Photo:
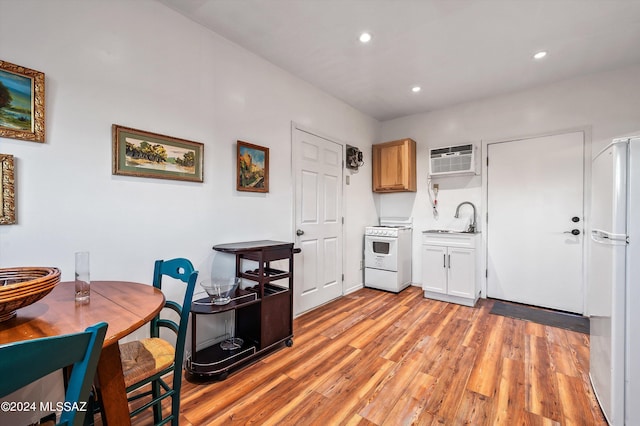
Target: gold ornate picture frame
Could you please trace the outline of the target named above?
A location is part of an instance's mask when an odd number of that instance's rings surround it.
[[[0,225],[10,224],[14,224],[16,220],[15,213],[15,197],[14,174],[14,158],[12,155],[0,154]]]
[[[0,137],[4,137],[37,142],[45,143],[45,74],[41,72],[0,60]]]

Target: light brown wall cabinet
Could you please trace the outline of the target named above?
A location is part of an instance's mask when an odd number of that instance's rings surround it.
[[[383,143],[373,145],[373,174],[373,192],[416,192],[416,142],[411,139],[407,138],[405,139]]]

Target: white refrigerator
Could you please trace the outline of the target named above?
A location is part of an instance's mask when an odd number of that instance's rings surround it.
[[[595,394],[610,425],[640,425],[640,137],[616,139],[593,158],[590,230],[590,257],[588,266],[589,292],[588,300],[590,319],[590,378]]]

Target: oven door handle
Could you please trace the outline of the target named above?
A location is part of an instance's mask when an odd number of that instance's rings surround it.
[[[395,237],[377,236],[367,235],[367,239],[372,242],[376,241],[389,242],[397,241],[398,239],[399,238]]]

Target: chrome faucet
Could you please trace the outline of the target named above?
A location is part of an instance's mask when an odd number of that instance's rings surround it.
[[[465,205],[466,204],[470,205],[473,209],[473,213],[472,222],[469,226],[466,232],[472,233],[476,231],[476,208],[474,204],[470,202],[466,201],[461,203],[457,206],[454,216],[454,218],[459,218],[459,213],[461,206]]]

